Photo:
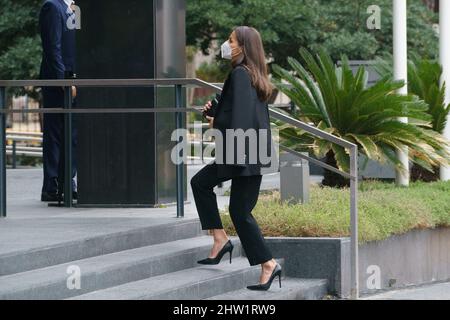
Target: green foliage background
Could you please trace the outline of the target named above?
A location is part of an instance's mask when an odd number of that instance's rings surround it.
[[[298,48],[303,47],[316,51],[320,47],[325,48],[335,61],[340,58],[341,54],[345,54],[352,60],[370,60],[388,53],[392,52],[392,0],[226,0],[215,0],[193,1],[187,1],[187,44],[200,47],[206,54],[213,40],[225,41],[234,26],[245,25],[253,26],[260,31],[268,55],[272,56],[277,64],[287,68],[286,57],[298,57]],[[433,30],[433,23],[438,23],[438,16],[426,7],[421,0],[408,0],[408,44],[410,52],[417,54],[422,57],[433,58],[438,55],[438,39]],[[366,24],[368,17],[367,8],[371,5],[378,5],[381,9],[381,30],[368,30]]]
[[[287,68],[286,57],[298,57],[298,48],[305,47],[314,51],[319,47],[325,48],[335,60],[345,53],[350,59],[371,59],[392,51],[392,0],[205,0],[199,1],[187,0],[187,45],[196,46],[206,52],[215,39],[222,41],[226,39],[234,26],[247,25],[257,28],[261,33],[268,55],[273,57],[275,63]],[[38,34],[38,16],[42,0],[0,0],[0,79],[37,78],[41,54],[40,41]],[[432,24],[438,22],[438,17],[419,0],[408,0],[409,50],[425,58],[435,58],[438,53],[438,40],[432,29]],[[366,21],[369,16],[366,11],[368,6],[373,4],[380,5],[382,19],[381,30],[367,30]]]
[[[0,0],[0,79],[38,79],[41,56],[41,44],[38,29],[38,16],[40,7],[42,0],[22,0],[18,1],[8,0]],[[36,98],[36,92],[32,91],[29,94]]]

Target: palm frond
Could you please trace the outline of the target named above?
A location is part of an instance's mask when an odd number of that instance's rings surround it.
[[[368,88],[367,83],[368,72],[362,66],[354,73],[351,69],[347,56],[342,56],[340,66],[335,65],[329,55],[322,49],[316,55],[303,48],[298,51],[304,64],[289,56],[288,62],[292,70],[288,71],[278,66],[274,66],[277,87],[289,97],[298,108],[297,118],[310,119],[319,129],[345,139],[358,145],[359,151],[372,160],[391,163],[399,170],[406,170],[397,157],[396,150],[403,150],[406,146],[412,151],[408,154],[411,160],[426,168],[450,162],[450,154],[447,148],[450,142],[438,132],[430,129],[443,129],[450,110],[449,106],[443,106],[443,86],[439,86],[440,69],[430,61],[419,64],[409,63],[410,87],[414,92],[404,95],[397,94],[397,90],[404,86],[403,81],[394,81],[387,71],[389,67],[385,65],[380,73],[385,75],[374,85]],[[315,155],[322,156],[332,150],[338,167],[342,170],[348,172],[349,164],[349,155],[345,149],[319,137],[312,136],[301,131],[289,129],[281,124],[282,137],[292,145],[302,142],[302,147],[308,146]],[[399,122],[400,117],[407,117],[408,123]]]

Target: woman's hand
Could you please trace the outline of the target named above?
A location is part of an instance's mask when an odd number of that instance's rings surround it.
[[[212,106],[212,102],[210,101],[208,101],[204,106],[202,110],[202,112],[204,112],[208,111],[211,107]]]
[[[209,122],[209,128],[212,128],[213,127],[214,117],[206,116],[206,118]]]
[[[71,86],[71,90],[72,98],[76,98],[77,94],[77,88],[75,86]],[[61,88],[64,92],[66,89],[66,87],[61,87]]]
[[[205,112],[209,110],[210,109],[212,105],[211,101],[208,101],[204,106],[202,111]],[[214,117],[212,117],[205,115],[205,116],[209,123],[209,128],[212,128],[214,119]]]

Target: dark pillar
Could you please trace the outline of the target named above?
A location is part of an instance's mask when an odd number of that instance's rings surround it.
[[[0,117],[0,218],[3,218],[7,216],[6,195],[6,114],[1,112]],[[0,110],[6,110],[6,88],[0,86]]]
[[[77,165],[78,169],[78,205],[87,206],[152,206],[163,203],[176,202],[176,168],[170,158],[171,151],[176,142],[170,142],[170,136],[175,127],[175,114],[157,114],[115,114],[103,115],[99,114],[77,115],[75,120],[78,130]],[[77,30],[77,78],[92,79],[157,78],[184,78],[186,66],[185,51],[185,0],[134,0],[130,1],[86,0],[79,0],[75,3],[81,8],[81,30]],[[175,107],[175,88],[80,88],[77,103],[77,108],[122,108]]]

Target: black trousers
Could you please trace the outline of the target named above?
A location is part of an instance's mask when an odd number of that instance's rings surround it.
[[[258,175],[256,176],[240,176],[232,178],[229,211],[231,218],[241,242],[242,246],[251,266],[263,263],[273,258],[257,223],[251,212],[256,204],[258,199],[262,176]],[[229,180],[229,178],[218,178],[217,173],[217,166],[214,162],[207,165],[198,172],[190,181],[197,209],[203,230],[214,229],[223,229],[218,209],[216,195],[213,190],[215,186],[222,182]]]
[[[64,166],[65,162],[64,149],[64,114],[49,113],[43,115],[43,173],[44,179],[43,181],[42,192],[46,192],[55,193],[62,190],[64,182]],[[64,98],[63,91],[59,88],[43,88],[44,108],[61,108],[64,103]],[[74,192],[77,188],[75,180],[77,169],[76,157],[77,139],[77,132],[76,117],[73,115],[72,120],[72,182]],[[74,102],[73,107],[76,107]]]

